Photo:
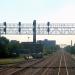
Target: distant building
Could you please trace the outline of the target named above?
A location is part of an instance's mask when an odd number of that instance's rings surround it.
[[[29,52],[34,53],[38,53],[43,51],[43,45],[42,45],[39,43],[34,44],[33,42],[22,42],[21,44],[24,50],[25,49],[29,50]]]
[[[46,40],[41,41],[43,40],[38,40],[37,43],[41,43],[41,44],[53,46],[56,45],[56,41],[54,40],[50,40],[44,39]]]

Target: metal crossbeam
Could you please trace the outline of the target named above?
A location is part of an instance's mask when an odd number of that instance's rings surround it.
[[[47,24],[39,23],[37,23],[36,26],[36,35],[49,35],[47,34],[52,35],[75,35],[75,23],[52,23],[48,26]],[[6,23],[6,25],[5,25],[2,23],[0,23],[0,34],[3,35],[5,34],[10,35],[33,35],[33,24],[29,23],[22,23],[19,27],[19,24],[17,23]],[[5,28],[6,28],[6,29],[5,30]]]

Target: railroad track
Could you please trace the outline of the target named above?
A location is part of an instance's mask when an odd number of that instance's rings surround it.
[[[22,73],[23,75],[38,75],[38,74],[41,75],[43,71],[44,72],[47,66],[48,67],[49,63],[50,65],[53,65],[53,62],[55,62],[59,58],[57,57],[57,59],[55,58],[58,55],[58,53],[53,55],[54,55],[48,58],[42,62],[36,64],[30,67],[27,67],[27,69],[24,69],[19,71],[15,73],[13,73],[13,75],[21,75]],[[52,62],[52,61],[54,61]],[[54,60],[55,59],[55,60]]]
[[[0,65],[0,72],[4,70],[6,70],[12,67],[17,66],[21,64],[27,63],[29,61],[24,60],[26,61],[19,62],[14,64],[6,65]],[[31,62],[34,60],[29,60]]]
[[[27,67],[34,65],[34,64],[38,63],[44,60],[44,59],[35,60],[30,62],[30,61],[28,63],[24,63],[24,62],[20,63],[16,65],[12,65],[12,66],[8,67],[7,68],[3,69],[0,71],[0,75],[11,75],[16,72],[19,71]],[[20,66],[23,66],[23,67]],[[25,67],[23,68],[23,67]]]
[[[37,74],[42,75],[46,75],[44,73],[48,68],[49,70],[48,66],[51,65],[49,66],[53,65],[53,63],[54,62],[57,60],[53,57],[53,59],[52,57],[49,61],[48,59],[48,62],[44,63],[44,65],[40,66],[42,67],[38,69],[38,72],[36,69],[36,73],[35,71],[33,75],[39,75]],[[52,61],[53,61],[53,62],[50,62]],[[35,67],[36,67],[36,66],[35,65]],[[38,67],[38,66],[37,65],[37,67]],[[35,69],[35,68],[34,67],[34,69]]]
[[[63,51],[62,52],[62,53],[60,61],[59,70],[57,75],[75,75],[75,58],[74,60],[70,54]]]
[[[67,53],[62,50],[58,52],[49,57],[45,58],[47,59],[42,59],[30,62],[29,62],[25,64],[23,63],[24,64],[20,64],[10,68],[11,69],[5,70],[2,72],[0,72],[0,75],[75,75],[75,61],[71,56],[71,55]]]
[[[67,62],[66,61],[64,51],[61,56],[59,67],[58,75],[62,75],[63,72],[63,75],[69,75],[68,69],[67,66]],[[62,68],[63,67],[65,68]]]
[[[72,57],[70,54],[66,53],[66,55],[64,52],[65,56],[66,64],[68,72],[68,75],[75,75],[75,59],[73,58]]]

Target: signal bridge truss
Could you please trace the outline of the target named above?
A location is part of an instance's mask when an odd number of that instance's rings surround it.
[[[50,23],[49,27],[47,24],[40,23],[36,23],[36,35],[75,35],[75,23]],[[0,35],[6,35],[4,34],[11,35],[20,35],[18,34],[23,35],[33,35],[33,24],[29,23],[21,23],[21,25],[20,25],[17,23],[9,23],[3,24],[5,23],[0,23]]]

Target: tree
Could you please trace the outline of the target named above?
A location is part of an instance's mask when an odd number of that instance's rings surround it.
[[[58,45],[44,45],[43,53],[46,54],[44,55],[50,54],[54,52],[55,52],[60,49],[60,46]]]
[[[4,37],[0,37],[0,58],[5,57],[9,56],[8,55],[8,46],[9,40]]]
[[[10,40],[9,47],[9,56],[12,57],[19,56],[19,52],[21,47],[19,41],[13,40],[11,42]]]
[[[64,50],[72,54],[75,54],[75,45],[73,46],[67,46],[63,49],[66,49]]]

